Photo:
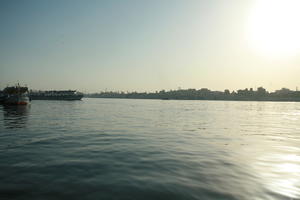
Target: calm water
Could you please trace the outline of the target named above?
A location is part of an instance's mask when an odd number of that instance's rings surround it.
[[[174,200],[179,199],[250,199],[300,199],[300,103],[258,102],[189,101],[139,100],[111,99],[83,99],[83,101],[32,101],[31,105],[26,107],[0,107],[0,199],[135,199],[170,199]]]

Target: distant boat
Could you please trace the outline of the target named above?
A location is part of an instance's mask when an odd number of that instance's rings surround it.
[[[30,99],[33,100],[80,100],[83,98],[83,94],[78,92],[75,90],[61,90],[59,91],[54,90],[50,91],[31,91],[30,94]]]
[[[1,103],[13,105],[25,105],[29,104],[30,101],[28,93],[28,87],[21,87],[18,83],[16,86],[8,87],[7,87],[2,91],[0,95],[0,99]]]

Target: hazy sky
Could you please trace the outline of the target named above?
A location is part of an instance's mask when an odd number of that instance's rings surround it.
[[[264,0],[260,1],[234,0],[112,0],[6,0],[0,0],[0,87],[19,82],[27,85],[33,89],[75,89],[86,92],[93,92],[103,90],[153,91],[163,89],[192,88],[209,88],[215,90],[234,89],[263,86],[269,90],[287,87],[294,89],[300,85],[300,27],[300,1],[294,0]]]

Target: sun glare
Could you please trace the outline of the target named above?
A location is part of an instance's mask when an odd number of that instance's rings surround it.
[[[284,57],[288,57],[297,55],[300,51],[300,0],[258,0],[252,10],[249,17],[248,30],[247,32],[249,41],[249,45],[258,53],[268,57],[279,58]]]

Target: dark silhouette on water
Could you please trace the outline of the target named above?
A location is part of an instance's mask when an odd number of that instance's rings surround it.
[[[104,92],[88,94],[85,94],[85,97],[98,98],[118,98],[141,99],[160,99],[167,100],[171,99],[176,100],[216,100],[251,101],[300,101],[300,91],[293,91],[287,88],[283,88],[274,92],[268,92],[264,87],[260,87],[253,91],[253,88],[248,89],[248,88],[230,92],[227,88],[224,92],[220,91],[212,91],[206,88],[198,89],[182,89],[166,91],[164,90],[149,93],[145,92],[137,93],[139,92]]]
[[[0,91],[0,103],[10,105],[26,105],[29,103],[30,99],[28,95],[28,87],[26,87],[20,86],[19,82],[17,85],[9,87],[4,88],[4,90],[2,91]]]

